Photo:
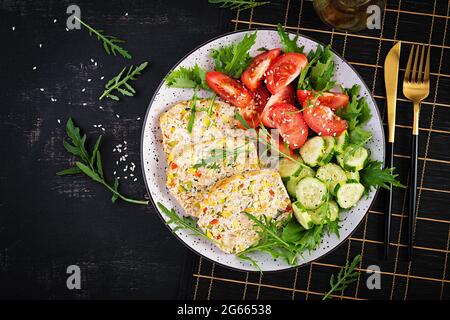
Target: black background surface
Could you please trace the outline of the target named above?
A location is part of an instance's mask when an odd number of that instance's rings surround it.
[[[123,164],[116,165],[119,155],[113,152],[114,145],[127,141],[129,161],[136,163],[136,183],[130,178],[121,185],[122,193],[139,198],[147,197],[140,169],[140,139],[142,122],[150,99],[164,75],[186,53],[211,38],[236,28],[259,27],[258,23],[234,23],[236,12],[220,9],[203,1],[77,1],[84,20],[93,26],[127,41],[123,46],[133,54],[132,60],[106,55],[98,42],[84,30],[65,31],[67,1],[0,1],[0,298],[68,299],[109,298],[136,299],[203,298],[295,298],[317,298],[326,290],[329,276],[338,270],[327,265],[338,266],[364,249],[363,268],[378,263],[388,274],[383,277],[383,290],[367,292],[362,275],[359,298],[450,298],[448,263],[449,207],[448,187],[450,99],[449,37],[445,18],[436,18],[431,28],[431,14],[448,16],[448,1],[402,1],[401,9],[430,14],[423,16],[386,11],[382,38],[427,43],[432,28],[431,43],[444,46],[432,48],[432,72],[445,76],[432,76],[432,91],[421,113],[421,127],[434,129],[420,131],[419,156],[439,161],[427,161],[420,192],[419,216],[435,220],[418,219],[416,245],[437,250],[417,250],[413,265],[403,261],[406,251],[403,247],[392,246],[393,258],[388,262],[380,262],[382,246],[376,243],[356,240],[347,241],[336,251],[319,261],[320,265],[307,266],[291,271],[261,276],[231,271],[198,258],[173,237],[152,208],[122,203],[111,204],[109,192],[85,177],[56,177],[55,172],[69,166],[71,159],[62,147],[65,122],[70,115],[88,135],[104,134],[102,153],[108,178],[114,170],[123,175]],[[333,41],[333,48],[354,64],[376,96],[384,96],[383,69],[364,66],[368,64],[381,66],[392,42],[335,34],[315,16],[310,1],[278,1],[268,6],[239,14],[239,20],[260,22],[271,25],[280,22],[292,27],[305,26],[300,32],[326,43]],[[126,65],[137,64],[147,60],[151,64],[135,84],[138,94],[132,98],[123,98],[120,102],[98,101],[103,85]],[[408,159],[410,138],[411,108],[408,102],[399,100],[397,128],[396,162],[402,181],[407,181]],[[354,234],[354,238],[382,241],[384,196],[382,191],[367,220]],[[401,222],[406,223],[401,214],[407,215],[403,205],[404,191],[396,189],[392,233],[393,242],[397,243]],[[66,287],[66,267],[74,263],[82,269],[82,290],[69,291]],[[343,296],[358,296],[358,289],[353,285]],[[380,31],[363,31],[362,35],[381,37]],[[388,8],[398,9],[399,1],[388,1]],[[384,99],[377,98],[380,111],[384,114]],[[419,178],[424,164],[423,158],[419,163]],[[404,243],[405,226],[399,243]],[[399,247],[399,261],[393,259]],[[93,125],[102,124],[105,132]],[[415,278],[402,276],[407,274],[419,276]],[[404,57],[410,48],[405,46]],[[403,274],[394,279],[394,273]],[[440,282],[428,279],[446,279]]]

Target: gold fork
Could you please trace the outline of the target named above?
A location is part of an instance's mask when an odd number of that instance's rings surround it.
[[[420,103],[429,95],[430,87],[429,74],[430,76],[430,48],[428,45],[427,55],[424,68],[424,61],[426,46],[422,45],[420,61],[418,66],[420,46],[413,45],[411,49],[405,73],[403,84],[403,93],[406,98],[413,102],[414,109],[412,137],[411,158],[409,193],[408,230],[408,260],[411,260],[412,256],[414,228],[416,215],[416,201],[417,179],[417,168],[418,146],[419,123]],[[414,63],[412,62],[414,55]]]

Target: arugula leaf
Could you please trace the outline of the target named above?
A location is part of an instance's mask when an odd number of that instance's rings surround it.
[[[370,120],[371,116],[370,109],[365,97],[358,97],[360,90],[360,85],[355,85],[351,88],[344,91],[349,97],[349,102],[346,108],[342,108],[338,110],[337,114],[342,118],[347,121],[350,131]]]
[[[290,52],[303,53],[304,47],[305,46],[298,47],[297,41],[299,36],[297,35],[292,39],[290,39],[289,34],[285,30],[281,24],[277,24],[277,31],[283,48],[282,48],[285,53]]]
[[[133,96],[136,92],[135,90],[128,82],[132,80],[136,80],[136,76],[140,75],[143,70],[147,67],[148,63],[149,62],[145,62],[136,67],[131,66],[128,71],[124,77],[122,77],[126,69],[126,67],[122,69],[122,70],[118,75],[114,77],[106,83],[104,92],[99,98],[100,101],[105,97],[116,101],[120,100],[118,96],[111,94],[111,91],[116,90],[124,96]]]
[[[175,232],[181,229],[186,229],[192,231],[193,233],[192,235],[198,236],[206,239],[210,241],[215,242],[215,240],[210,238],[197,226],[196,222],[193,218],[179,215],[173,208],[169,209],[159,202],[157,202],[157,205],[162,212],[170,218],[167,222],[168,225],[173,224],[177,226],[172,230]]]
[[[214,60],[216,70],[224,73],[234,78],[239,78],[244,70],[245,70],[252,60],[249,54],[249,51],[255,42],[256,40],[257,33],[256,31],[250,35],[246,34],[240,42],[236,43],[216,49],[212,49],[211,56]]]
[[[369,162],[360,172],[361,179],[361,183],[364,185],[365,189],[370,191],[371,188],[381,187],[386,189],[390,189],[390,185],[397,187],[405,188],[406,186],[402,184],[397,178],[399,174],[394,174],[394,168],[383,168],[383,163],[379,161],[369,160]]]
[[[111,35],[104,35],[102,30],[97,30],[90,26],[86,23],[76,16],[73,17],[79,21],[82,25],[88,29],[90,35],[94,34],[98,40],[102,41],[104,49],[108,55],[113,54],[115,57],[116,52],[125,58],[130,59],[132,57],[130,53],[118,45],[117,43],[125,42]]]
[[[170,87],[183,88],[194,88],[198,87],[206,90],[210,90],[206,82],[206,70],[195,64],[193,68],[181,67],[178,69],[173,71],[168,75],[166,76],[165,80],[166,84]]]
[[[266,1],[244,0],[208,0],[209,3],[214,4],[221,4],[221,8],[226,8],[244,10],[250,9],[270,3],[270,1]]]
[[[357,266],[361,260],[361,256],[357,255],[350,264],[348,260],[344,267],[340,269],[340,270],[337,276],[333,274],[330,278],[329,284],[331,288],[324,296],[322,300],[326,300],[330,298],[332,293],[343,291],[350,284],[357,280],[358,275],[358,271],[355,270]]]
[[[148,200],[137,200],[128,198],[122,195],[118,190],[118,180],[117,178],[112,187],[104,178],[102,161],[100,152],[101,136],[98,137],[95,144],[91,156],[85,148],[86,135],[81,135],[79,128],[75,126],[73,119],[69,118],[66,125],[66,132],[70,139],[70,142],[64,140],[64,146],[67,151],[78,157],[80,161],[75,162],[76,167],[71,168],[57,172],[56,174],[60,176],[78,174],[83,173],[95,181],[101,184],[109,190],[113,194],[112,199],[113,203],[119,198],[127,202],[137,204],[148,205]]]

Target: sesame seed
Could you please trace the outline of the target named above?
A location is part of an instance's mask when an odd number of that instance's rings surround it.
[[[31,69],[36,70],[38,68],[35,66]]]
[[[57,21],[57,19],[55,19],[54,18],[53,23],[56,23]]]
[[[99,78],[101,79],[102,80],[106,77],[103,76]]]
[[[42,92],[46,91],[43,89],[45,88],[43,88],[38,89]]]
[[[91,79],[87,79],[87,82],[91,82],[93,80]]]
[[[126,15],[124,16],[128,16],[128,12],[124,14]]]
[[[39,48],[42,48],[42,43],[40,43],[39,46]]]
[[[94,59],[91,58],[90,60],[93,64],[94,63]]]
[[[116,116],[117,118],[121,118],[120,117],[117,113]]]
[[[85,92],[86,89],[84,87],[81,91],[81,92]]]
[[[58,118],[57,121],[60,125],[61,121],[60,118],[59,120]]]
[[[141,117],[137,117],[136,121],[137,119],[137,121],[141,120]]]
[[[88,104],[86,103],[81,104],[84,106],[85,106]]]
[[[12,31],[15,31],[15,26],[12,26]]]

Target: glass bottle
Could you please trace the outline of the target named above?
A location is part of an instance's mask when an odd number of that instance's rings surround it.
[[[373,17],[369,20],[373,22],[373,18],[380,19],[383,11],[386,4],[386,0],[313,0],[315,10],[323,22],[341,31],[360,31],[368,27],[368,18]],[[380,17],[374,17],[373,14],[378,14]],[[373,5],[378,6],[378,8],[374,7],[368,7]]]

